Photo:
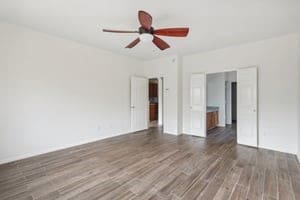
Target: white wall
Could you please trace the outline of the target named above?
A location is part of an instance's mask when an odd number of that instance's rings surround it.
[[[142,62],[140,61],[69,41],[8,24],[0,23],[0,128],[0,163],[54,150],[107,137],[129,132],[130,128],[130,76],[134,74],[142,74]]]
[[[255,65],[258,65],[258,103],[259,109],[258,113],[259,141],[259,146],[265,148],[296,154],[298,150],[297,137],[298,131],[298,106],[300,101],[298,98],[299,87],[297,70],[298,66],[297,60],[299,55],[298,46],[298,34],[292,34],[285,36],[266,40],[217,50],[204,53],[199,53],[183,57],[183,124],[184,132],[188,134],[190,121],[189,116],[189,78],[192,73],[201,72],[217,72]]]
[[[144,73],[148,78],[163,77],[163,88],[164,86],[163,95],[163,126],[165,134],[166,133],[178,135],[178,56],[169,56],[163,58],[146,61],[144,63],[144,68],[143,66]]]
[[[259,146],[281,151],[300,154],[300,132],[299,128],[300,118],[300,84],[299,80],[300,54],[299,35],[290,35],[249,44],[241,45],[204,53],[195,54],[183,57],[182,64],[178,56],[172,56],[144,62],[55,37],[12,25],[0,23],[0,153],[0,162],[4,162],[108,137],[129,132],[130,128],[130,75],[143,75],[149,77],[164,77],[164,128],[166,133],[181,134],[181,119],[183,115],[183,131],[187,133],[189,128],[189,78],[191,73],[204,72],[216,72],[254,65],[258,65],[259,75]]]
[[[224,127],[226,126],[226,122],[225,103],[225,73],[215,73],[213,74],[207,74],[207,88],[206,97],[207,106],[211,106],[220,108],[219,109],[218,114],[219,122],[218,126],[222,126]]]
[[[230,71],[232,72],[227,72],[225,73],[225,77],[226,81],[233,82],[237,82],[237,72],[235,71]]]

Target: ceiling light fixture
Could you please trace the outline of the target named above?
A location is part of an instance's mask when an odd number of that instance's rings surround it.
[[[139,39],[143,42],[151,42],[153,39],[153,35],[148,33],[142,33],[141,35],[140,33]]]

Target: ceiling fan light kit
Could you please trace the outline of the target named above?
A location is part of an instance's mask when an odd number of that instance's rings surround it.
[[[140,33],[139,37],[132,42],[128,45],[127,44],[126,48],[132,48],[137,45],[140,41],[144,42],[148,42],[152,41],[160,50],[164,50],[171,47],[167,44],[167,43],[155,35],[157,35],[175,37],[184,37],[188,36],[189,28],[183,27],[185,28],[170,28],[154,29],[152,26],[152,16],[148,13],[144,11],[139,11],[138,14],[138,18],[141,26],[138,31],[125,31],[117,30],[103,29],[103,32],[122,33]]]
[[[142,33],[141,35],[140,33],[139,39],[143,42],[148,42],[153,41],[153,37],[154,38],[152,34],[146,33]]]

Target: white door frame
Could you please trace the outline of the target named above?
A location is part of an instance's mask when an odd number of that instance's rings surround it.
[[[159,77],[161,78],[158,78],[158,105],[159,103],[158,108],[158,124],[159,126],[164,125],[164,114],[163,110],[164,106],[164,100],[163,96],[164,94],[163,90],[164,92],[163,86],[164,82],[163,77]]]
[[[165,106],[164,95],[164,77],[152,77],[152,76],[147,78],[149,83],[149,79],[157,79],[158,81],[158,104],[159,108],[158,115],[158,124],[159,126],[162,125],[162,132],[164,132],[164,110]],[[147,111],[148,113],[148,128],[150,128],[150,121],[149,117],[150,115],[149,106]],[[161,119],[161,124],[159,123],[159,119]],[[148,99],[149,101],[149,96]],[[149,90],[149,87],[148,88]],[[149,95],[149,92],[148,93]],[[160,97],[162,98],[159,98]]]
[[[226,115],[225,121],[225,125],[228,124],[232,124],[232,96],[231,98],[232,94],[232,85],[231,87],[232,82],[228,81],[225,80],[225,117]]]

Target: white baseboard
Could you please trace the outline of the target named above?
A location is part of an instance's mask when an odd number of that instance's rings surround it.
[[[105,139],[115,137],[117,136],[132,133],[130,132],[126,132],[122,133],[118,133],[111,136],[107,136],[98,138],[95,138],[83,141],[77,143],[69,144],[63,146],[50,148],[42,150],[37,152],[33,152],[6,158],[0,160],[0,165],[3,164],[12,162],[36,156],[56,151],[61,150],[68,148],[77,146],[94,142]]]
[[[285,149],[281,149],[267,146],[259,145],[258,144],[258,148],[265,149],[269,150],[276,151],[283,153],[285,153],[295,155],[297,156],[297,153],[290,151],[286,151]]]
[[[226,127],[226,124],[218,124],[217,127]]]
[[[175,135],[176,136],[180,134],[173,132],[172,132],[164,132],[164,134]]]
[[[3,164],[16,161],[23,159],[29,158],[35,156],[41,155],[43,154],[52,152],[65,149],[68,148],[77,146],[90,143],[109,138],[115,137],[121,135],[132,133],[133,132],[125,132],[123,133],[118,133],[111,136],[102,137],[98,138],[95,138],[79,142],[79,143],[68,144],[60,147],[56,147],[50,148],[37,152],[28,153],[11,157],[2,159],[0,161],[0,165]],[[261,146],[258,146],[258,148],[262,148],[267,149],[278,151],[286,153],[295,154],[291,152],[286,152],[279,150]],[[169,134],[174,136],[178,136],[179,134],[178,133],[170,132],[164,132],[165,134]],[[296,154],[299,164],[300,162],[300,154]],[[190,135],[189,133],[183,132],[180,135],[183,134]]]

